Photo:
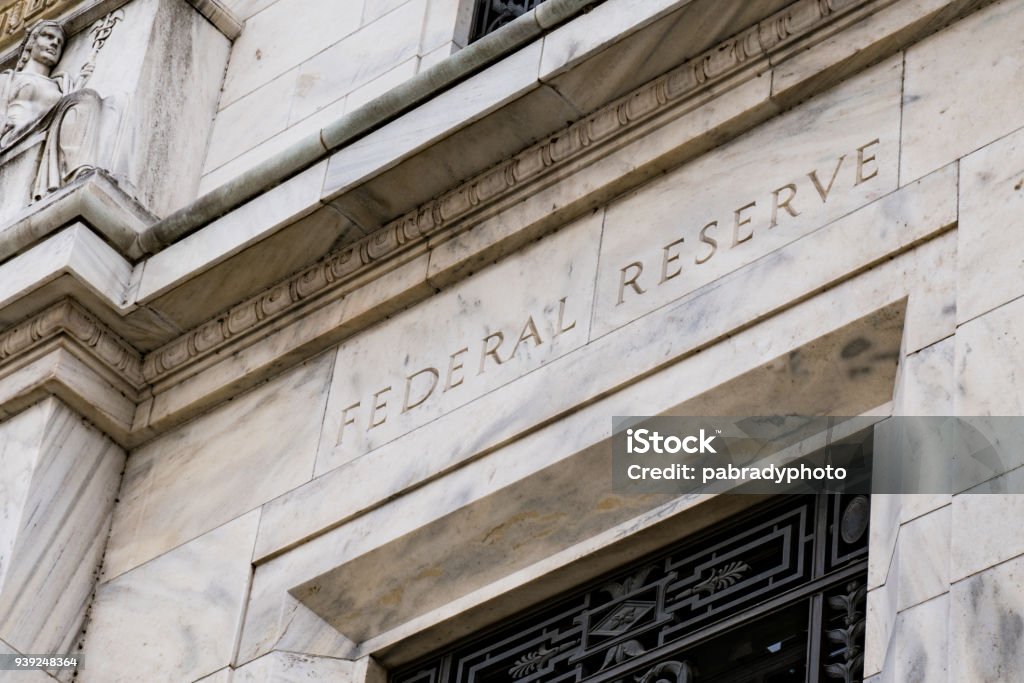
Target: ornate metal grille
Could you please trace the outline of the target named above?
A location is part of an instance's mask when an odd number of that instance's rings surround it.
[[[544,0],[476,0],[472,30],[469,42],[475,41],[505,25],[540,4]]]
[[[556,683],[566,681],[641,683],[859,683],[862,678],[869,498],[859,495],[790,496],[761,506],[698,537],[684,541],[499,626],[392,674],[391,683]]]

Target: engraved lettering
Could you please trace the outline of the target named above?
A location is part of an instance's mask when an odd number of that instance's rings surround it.
[[[559,310],[555,336],[558,336],[575,328],[576,326],[576,322],[574,319],[571,323],[565,324],[565,310],[567,297],[562,297],[559,302]]]
[[[510,357],[515,357],[517,353],[519,346],[527,340],[532,338],[534,341],[534,347],[539,346],[543,343],[542,340],[532,316],[529,316],[524,326]]]
[[[751,227],[747,234],[741,238],[740,233],[741,226],[752,224],[751,218],[743,216],[743,212],[756,207],[756,201],[747,204],[734,211],[734,216],[733,247],[749,240],[753,237],[753,230]]]
[[[684,243],[684,238],[681,237],[663,247],[663,258],[660,284],[666,283],[665,282],[678,276],[682,273],[682,267],[678,265],[673,273],[669,274],[669,267],[671,263],[678,261],[680,257],[679,253],[672,253],[672,248],[680,244]]]
[[[338,445],[342,443],[345,427],[355,422],[355,416],[349,417],[349,412],[354,410],[360,406],[362,403],[358,401],[345,408],[342,412],[342,423],[338,439]]]
[[[501,365],[504,361],[502,361],[498,352],[504,340],[503,332],[499,331],[486,336],[483,340],[483,352],[481,356],[478,374],[482,374],[485,370],[486,359],[489,356],[493,358],[497,365]],[[493,348],[490,348],[490,341],[493,339],[498,341]]]
[[[455,373],[465,367],[459,357],[469,351],[467,346],[450,355],[450,360],[447,373],[444,391],[445,392],[462,384],[465,378],[460,375],[457,381],[453,381]]]
[[[386,411],[387,399],[380,400],[380,397],[391,391],[392,387],[388,386],[374,394],[372,402],[373,407],[370,413],[370,422],[367,431],[372,429],[385,423],[387,418]],[[384,410],[381,419],[378,421],[376,417],[378,410]]]
[[[618,301],[617,305],[624,303],[624,290],[627,285],[632,287],[636,294],[641,295],[647,291],[640,287],[637,280],[643,271],[643,264],[640,262],[633,262],[622,268],[621,272]],[[631,268],[635,268],[636,272],[632,276],[627,278],[627,273]]]
[[[818,193],[823,203],[826,203],[829,195],[837,177],[840,169],[845,159],[846,155],[840,156],[827,185],[823,187],[817,175],[817,170],[814,170],[807,174]]]
[[[718,242],[707,233],[712,228],[717,228],[718,224],[717,221],[711,221],[702,228],[700,232],[700,241],[710,247],[705,256],[695,258],[695,264],[699,265],[705,263],[713,257],[717,250]]]
[[[878,175],[878,167],[877,160],[874,154],[866,155],[868,148],[878,145],[881,141],[877,138],[872,141],[862,146],[857,148],[857,157],[858,161],[855,186],[873,178]],[[872,162],[875,162],[873,169],[865,175],[866,165]]]
[[[405,393],[402,412],[403,413],[418,406],[430,397],[436,387],[439,380],[439,373],[437,369],[429,366],[406,377]],[[425,374],[429,375],[429,386],[423,394],[418,398],[410,402],[414,380]]]
[[[792,200],[796,197],[797,189],[796,184],[790,183],[779,188],[773,192],[773,203],[771,215],[771,222],[769,228],[774,228],[777,224],[778,209],[783,209],[787,211],[791,217],[795,217],[799,216],[799,212],[794,209],[791,205]],[[780,201],[780,194],[786,190],[789,194],[785,200]]]

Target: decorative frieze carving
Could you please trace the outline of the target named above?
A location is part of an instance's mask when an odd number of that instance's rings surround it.
[[[25,28],[28,22],[38,18],[48,9],[58,6],[69,6],[73,4],[73,0],[13,0],[0,4],[0,41],[19,32]]]
[[[301,272],[242,303],[146,356],[143,372],[150,382],[191,362],[328,291],[341,288],[361,272],[438,232],[459,227],[485,206],[493,204],[583,157],[596,145],[606,143],[663,113],[712,84],[725,79],[753,61],[815,30],[840,13],[867,4],[867,0],[799,0],[783,10],[718,45],[506,161],[396,219],[356,243],[331,254]]]
[[[64,299],[0,334],[0,363],[29,350],[43,342],[65,335],[77,341],[111,369],[137,388],[142,388],[145,382],[142,376],[140,354],[130,345],[110,330],[82,307],[71,299]]]

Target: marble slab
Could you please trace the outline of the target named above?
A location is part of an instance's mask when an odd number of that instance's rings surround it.
[[[355,661],[284,652],[272,652],[236,669],[233,674],[232,683],[310,683],[319,681],[326,683],[364,683],[355,676]]]
[[[608,208],[602,242],[594,332],[601,335],[712,282],[895,189],[897,182],[902,60],[891,59],[766,124],[748,134],[643,187]]]
[[[255,567],[236,659],[238,667],[277,649],[338,658],[351,659],[358,646],[287,592],[296,583],[295,576],[303,576],[310,567],[322,568],[315,553],[311,552],[307,544]]]
[[[259,511],[253,511],[114,579],[101,584],[97,591],[85,642],[86,657],[78,679],[84,683],[120,683],[193,681],[230,665],[250,579],[250,555],[258,520]]]
[[[125,456],[124,451],[55,398],[49,398],[1,426],[0,460],[4,471],[3,491],[4,513],[15,512],[0,528],[0,636],[23,653],[71,652],[83,623],[101,560]],[[30,435],[23,433],[28,426],[35,431]]]
[[[291,100],[292,104],[289,119],[291,125],[344,96],[403,62],[417,55],[428,0],[409,0],[393,11],[386,13],[302,64],[299,69],[298,86]]]
[[[316,358],[133,451],[126,470],[105,563],[104,574],[106,581],[222,524],[303,483],[311,477],[333,358],[329,353]]]
[[[950,582],[950,557],[952,508],[948,505],[900,526],[897,540],[898,566],[896,579],[898,583],[897,610],[902,611],[931,599],[948,591]]]
[[[960,196],[960,215],[958,227],[957,294],[957,319],[961,324],[1024,294],[1024,244],[1018,237],[1024,229],[1024,129],[997,141],[966,157],[961,161]],[[1019,122],[1024,124],[1024,116]]]
[[[955,345],[953,336],[940,341],[925,347],[919,351],[907,354],[902,363],[894,401],[894,414],[909,416],[954,416],[954,396],[955,390],[954,379]]]
[[[597,214],[576,222],[511,259],[503,261],[340,346],[316,466],[317,476],[344,464],[581,346],[587,341],[601,216]]]
[[[952,514],[951,576],[954,582],[1011,558],[1024,554],[1024,528],[1016,521],[1024,518],[1024,496],[1019,492],[1024,491],[1024,466],[1010,472],[953,497]]]
[[[954,399],[955,415],[1024,415],[1024,394],[1020,391],[1017,372],[1007,370],[1020,368],[1024,363],[1024,298],[1018,298],[964,324],[958,328],[955,340],[956,350],[956,393]]]
[[[253,13],[246,21],[245,29],[234,44],[224,83],[221,107],[227,105],[330,46],[346,35],[358,29],[361,21],[363,2],[328,0],[278,0],[261,11]]]
[[[960,679],[948,675],[954,636],[949,633],[951,602],[947,594],[898,613],[890,646],[893,657],[883,669],[893,682],[908,683],[915,682],[928,683],[951,680],[981,681],[986,679],[968,677]]]
[[[954,584],[951,594],[949,628],[949,681],[1005,682],[1024,680],[1024,555],[1011,560]]]
[[[1014,0],[1001,0],[906,50],[906,76],[903,96],[904,108],[900,169],[901,183],[908,182],[967,154],[1020,127],[1023,122],[1017,104],[1024,96],[1024,82],[1019,76],[1024,65],[1024,47],[1019,39],[1024,27],[1024,6]]]
[[[0,491],[0,590],[5,584],[5,580],[10,571],[12,555],[19,533],[26,500],[28,496],[33,471],[37,461],[38,453],[48,409],[44,403],[40,403],[0,423]]]

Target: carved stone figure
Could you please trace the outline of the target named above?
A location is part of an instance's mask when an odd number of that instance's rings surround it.
[[[94,70],[91,61],[85,64],[76,78],[61,72],[53,73],[62,58],[66,36],[60,23],[42,20],[26,33],[15,70],[0,73],[0,156],[23,143],[31,145],[42,139],[42,154],[32,191],[32,199],[37,200],[95,167],[100,119],[103,109],[102,99],[95,91],[83,88]]]

